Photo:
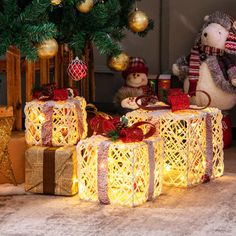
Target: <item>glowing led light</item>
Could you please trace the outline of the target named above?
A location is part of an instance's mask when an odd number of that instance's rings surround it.
[[[38,117],[40,123],[44,123],[45,121],[45,116],[42,114],[41,113]]]
[[[169,165],[168,164],[165,168],[166,171],[170,171],[171,170],[171,166]]]
[[[101,169],[103,169],[107,166],[103,163],[101,163],[100,166]]]

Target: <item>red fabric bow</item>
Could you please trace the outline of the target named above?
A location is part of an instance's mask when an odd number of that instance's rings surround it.
[[[49,83],[51,84],[46,84],[41,87],[37,89],[34,89],[33,94],[33,98],[36,99],[43,101],[51,100],[58,101],[62,100],[61,101],[78,96],[78,90],[73,88],[63,88],[59,89],[57,88],[55,83]]]
[[[69,91],[65,88],[61,88],[63,89],[55,89],[53,92],[53,100],[56,101],[60,101],[67,100],[69,95],[68,92]]]
[[[148,122],[138,122],[134,124],[130,127],[128,127],[121,122],[119,117],[118,117],[107,119],[105,117],[99,116],[95,116],[97,117],[92,118],[90,122],[91,129],[93,129],[96,135],[97,134],[101,134],[111,138],[114,140],[118,139],[126,143],[131,142],[139,142],[146,138],[150,137],[151,136],[155,133],[156,129],[154,125]],[[141,128],[138,127],[142,125],[149,125],[150,127],[148,133],[144,134]]]
[[[174,113],[174,111],[188,109],[190,106],[189,96],[186,94],[180,89],[171,89],[168,94],[168,102],[171,106],[171,109]]]
[[[119,134],[120,137],[119,137],[121,141],[126,142],[124,143],[133,142],[139,142],[143,140],[144,136],[142,129],[138,128],[134,128],[130,127],[129,128],[123,129],[122,128]]]

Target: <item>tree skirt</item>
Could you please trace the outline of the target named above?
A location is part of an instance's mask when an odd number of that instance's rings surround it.
[[[88,236],[93,235],[125,235],[129,236],[138,235],[194,235],[212,235],[216,236],[221,235],[227,236],[232,235],[236,235],[236,174],[226,173],[223,177],[210,182],[190,189],[172,188],[164,188],[164,192],[159,198],[152,202],[149,202],[140,207],[132,208],[117,207],[79,201],[78,196],[72,197],[63,197],[35,195],[0,196],[0,231],[1,236],[12,235],[48,235],[56,236],[65,235],[84,235]]]

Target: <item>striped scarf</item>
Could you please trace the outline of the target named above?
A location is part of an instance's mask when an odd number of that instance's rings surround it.
[[[214,56],[216,56],[220,55],[220,56],[224,55],[225,51],[225,50],[220,49],[208,46],[202,45],[204,46],[194,46],[191,50],[189,65],[189,92],[188,90],[189,95],[194,96],[196,95],[195,91],[196,91],[197,84],[199,76],[199,71],[201,63],[201,59],[206,59],[201,57],[210,55]]]
[[[211,55],[212,56],[223,56],[225,53],[230,54],[236,54],[236,36],[233,32],[229,32],[229,34],[226,40],[225,44],[225,48],[224,50],[208,46],[203,45],[201,46],[197,45],[192,48],[190,56],[189,67],[189,84],[190,82],[189,88],[189,92],[188,90],[189,95],[194,96],[196,95],[196,89],[199,76],[199,71],[201,63],[201,59],[203,60],[207,58],[202,58],[202,57]],[[234,65],[229,65],[227,66],[231,67]]]
[[[236,54],[236,35],[233,33],[229,33],[228,37],[225,44],[225,52],[231,54]]]

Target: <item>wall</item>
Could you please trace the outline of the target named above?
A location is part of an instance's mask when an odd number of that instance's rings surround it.
[[[200,29],[203,23],[203,19],[206,15],[211,13],[217,10],[223,11],[227,13],[236,18],[236,0],[201,0],[197,1],[193,0],[162,0],[163,5],[162,9],[162,62],[161,71],[169,70],[174,62],[179,56],[188,54],[193,44],[195,37],[197,33]]]

